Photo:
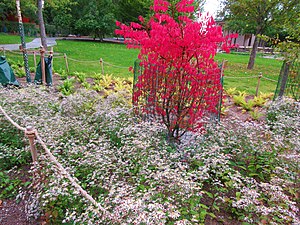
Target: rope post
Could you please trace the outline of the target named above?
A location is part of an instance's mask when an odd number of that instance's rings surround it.
[[[33,52],[34,60],[34,64],[36,70],[37,65],[36,58],[36,51]]]
[[[262,73],[261,71],[258,77],[258,81],[256,89],[256,93],[255,95],[257,98],[258,94],[260,83],[262,77]]]
[[[67,57],[66,53],[64,53],[64,56],[66,67],[67,72],[69,73],[69,69]]]
[[[102,72],[102,75],[104,75],[104,71],[103,60],[101,57],[99,63],[100,61],[100,64]]]
[[[26,128],[25,135],[28,137],[30,145],[31,153],[33,162],[36,162],[37,160],[37,151],[35,146],[34,139],[36,138],[35,133],[35,131],[32,126],[27,126]]]
[[[40,47],[40,51],[41,61],[40,59],[41,63],[42,77],[42,82],[45,86],[46,83],[46,79],[45,68],[45,63],[44,58],[45,50],[43,46]]]

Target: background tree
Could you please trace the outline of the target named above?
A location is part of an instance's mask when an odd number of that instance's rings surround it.
[[[147,20],[151,15],[150,7],[154,0],[74,0],[48,0],[44,2],[44,7],[42,12],[46,30],[48,35],[64,35],[73,34],[92,35],[101,39],[106,35],[111,35],[115,27],[115,20],[121,21],[123,23],[127,24],[138,21],[138,16],[142,16]],[[21,6],[23,15],[38,23],[37,10],[37,0],[21,0]],[[8,14],[16,15],[15,2],[8,0],[2,0],[0,3],[0,14],[2,21],[6,20]],[[198,0],[193,3],[196,10],[199,6],[203,6],[204,1]],[[179,0],[170,0],[175,5]],[[5,26],[3,22],[1,26]]]
[[[2,0],[0,3],[0,15],[1,21],[3,21],[8,17],[6,16],[12,15],[16,15],[16,3],[15,1],[7,0]]]
[[[292,17],[300,17],[293,10],[296,5],[300,2],[297,0],[232,0],[224,0],[223,2],[224,8],[220,14],[225,20],[227,29],[240,32],[241,34],[250,33],[255,35],[254,43],[251,52],[247,68],[249,69],[253,69],[257,52],[259,40],[259,35],[270,35],[273,31],[273,34],[276,33],[276,25],[283,22],[281,18],[287,18],[288,15]]]
[[[114,21],[115,23],[115,18],[114,14],[110,10],[114,9],[113,8],[112,1],[110,0],[98,1],[94,0],[89,2],[87,6],[83,9],[84,14],[81,18],[80,17],[76,23],[75,28],[78,34],[79,33],[85,35],[93,35],[95,39],[97,37],[101,39],[102,41],[106,34],[112,34],[115,28]]]
[[[285,57],[287,61],[294,61],[295,59],[300,60],[300,2],[296,3],[298,4],[293,5],[290,11],[294,12],[286,14],[284,18],[283,17],[281,21],[278,21],[278,30],[283,30],[283,31],[288,34],[283,38],[279,40],[273,39],[275,38],[271,36],[271,38],[275,44],[281,51],[285,53]]]
[[[75,1],[71,0],[49,0],[45,2],[44,11],[43,10],[44,14],[45,23],[49,26],[47,26],[47,32],[49,32],[53,34],[54,35],[60,34],[61,35],[67,35],[73,32],[75,26],[74,26],[76,18],[75,17],[76,13],[72,12],[74,6],[78,5]]]
[[[153,0],[114,0],[113,2],[116,7],[115,9],[115,13],[117,20],[123,23],[127,24],[131,22],[138,22],[138,16],[142,15],[140,16],[146,17],[149,15],[150,11],[150,7],[153,2]]]
[[[16,9],[16,1],[8,0],[1,0],[0,3],[0,19],[2,24],[2,28],[4,28],[4,22],[7,18],[9,16],[13,16],[17,14]],[[20,4],[22,11],[22,15],[26,17],[31,19],[32,21],[36,21],[36,9],[35,1],[33,0],[22,0],[20,3]]]
[[[41,39],[41,43],[44,48],[44,49],[48,50],[47,49],[46,32],[45,27],[43,16],[43,0],[38,0],[37,5],[38,3],[38,17],[40,32]]]
[[[138,19],[139,16],[143,16],[146,19],[153,15],[153,11],[150,8],[151,5],[153,5],[153,0],[113,0],[113,2],[116,7],[116,16],[117,20],[125,24],[129,24],[131,22],[139,22]],[[195,12],[201,11],[205,2],[206,1],[200,0],[195,0],[193,3],[194,8]],[[181,0],[170,0],[170,2],[173,7]],[[174,9],[173,12],[175,13]]]
[[[278,50],[282,52],[284,59],[281,71],[280,72],[278,83],[275,94],[275,96],[280,98],[284,95],[292,96],[296,101],[300,99],[300,2],[294,6],[291,10],[295,13],[293,14],[287,14],[278,24],[278,29],[282,30],[288,34],[284,38],[276,37],[268,37],[264,36],[265,40],[271,42]],[[299,15],[294,18],[294,15]]]

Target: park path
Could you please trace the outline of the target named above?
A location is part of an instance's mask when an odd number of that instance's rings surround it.
[[[26,48],[29,49],[39,48],[41,45],[41,39],[39,38],[35,38],[33,41],[26,43]],[[0,49],[3,49],[11,51],[15,50],[19,50],[19,46],[22,44],[3,44],[5,45],[0,45]],[[57,44],[55,40],[59,38],[47,38],[47,45],[49,46],[53,46]]]

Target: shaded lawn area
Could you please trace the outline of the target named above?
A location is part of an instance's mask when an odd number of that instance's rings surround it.
[[[21,39],[19,35],[13,35],[4,33],[0,33],[0,44],[19,44],[21,43]],[[28,42],[30,42],[35,38],[31,37],[25,37],[26,44]]]

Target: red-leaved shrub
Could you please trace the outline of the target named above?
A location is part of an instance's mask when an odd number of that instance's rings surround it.
[[[133,96],[133,101],[141,113],[153,116],[167,126],[170,137],[178,139],[188,130],[195,131],[201,127],[200,119],[207,113],[216,113],[216,107],[219,103],[222,86],[220,81],[221,75],[217,62],[214,59],[219,46],[228,51],[228,44],[230,40],[223,37],[221,27],[217,26],[212,17],[201,15],[197,18],[193,18],[194,13],[193,0],[181,0],[176,5],[172,5],[169,1],[159,0],[154,0],[154,5],[150,8],[154,11],[154,15],[146,23],[144,18],[139,17],[140,23],[132,23],[128,26],[117,22],[117,26],[121,29],[116,30],[116,34],[124,36],[126,44],[130,48],[140,48],[139,58],[141,61],[140,65],[143,67],[143,73],[139,76]]]

